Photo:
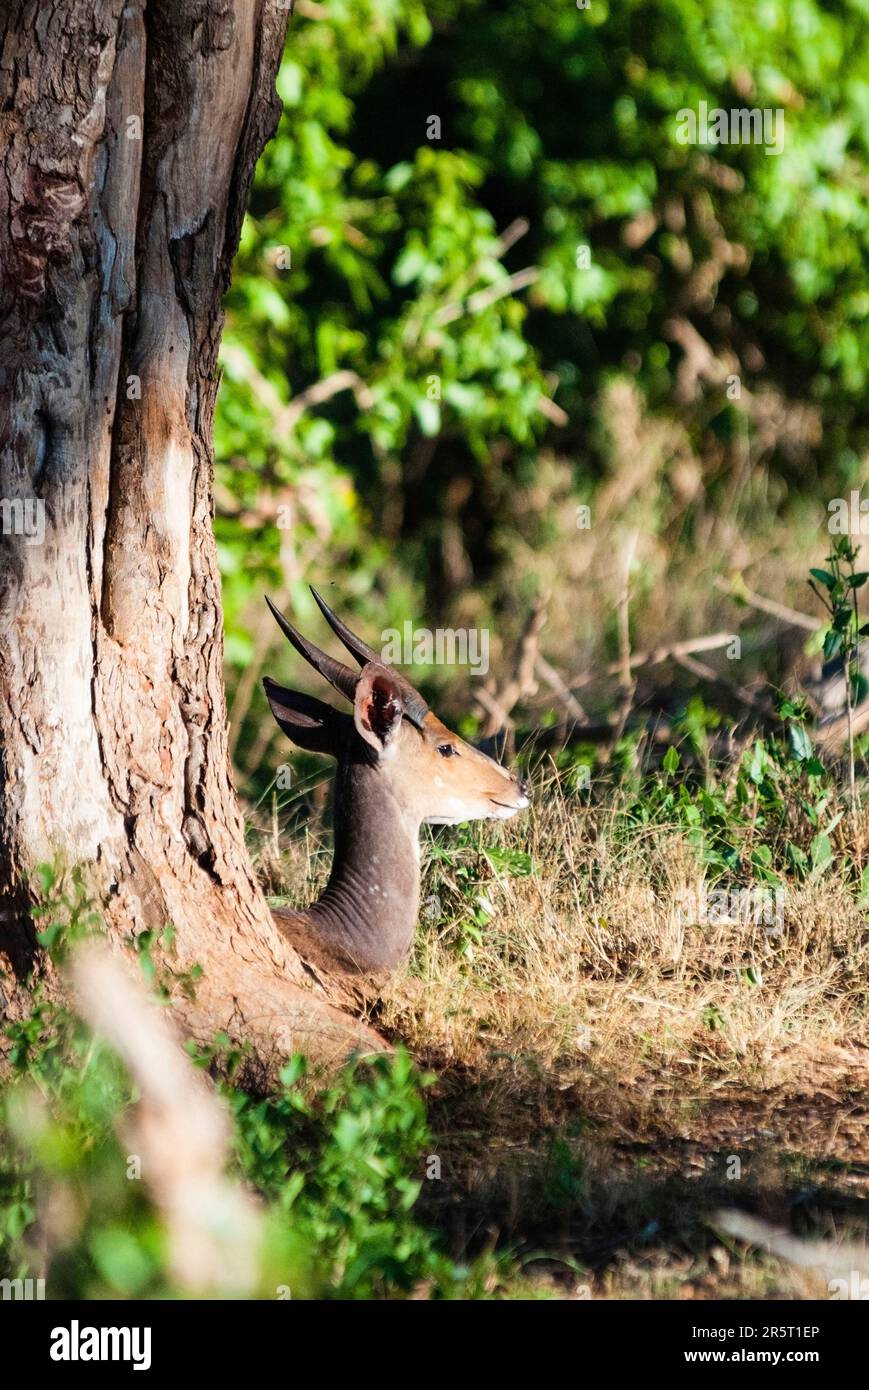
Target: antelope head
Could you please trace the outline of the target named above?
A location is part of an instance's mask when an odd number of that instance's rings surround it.
[[[339,763],[335,802],[335,858],[330,882],[321,900],[302,916],[321,939],[325,938],[360,970],[396,964],[409,947],[419,898],[419,829],[422,824],[455,824],[478,819],[506,819],[528,806],[527,784],[446,727],[406,678],[352,632],[311,589],[323,616],[358,664],[358,672],[316,648],[267,600],[270,609],[291,645],[353,706],[352,715],[266,678],[263,683],[272,712],[282,731],[300,748],[333,755]]]
[[[418,824],[455,824],[478,819],[507,819],[528,805],[527,787],[520,779],[447,728],[406,678],[351,632],[312,588],[313,595],[324,617],[362,668],[358,673],[325,654],[304,638],[266,599],[283,633],[302,656],[354,705],[352,717],[301,693],[287,690],[268,678],[263,681],[271,709],[281,729],[300,747],[332,754],[340,761],[362,760],[376,767],[383,784]]]

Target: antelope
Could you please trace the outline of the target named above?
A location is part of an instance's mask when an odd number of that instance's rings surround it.
[[[330,878],[321,898],[304,910],[274,910],[279,926],[304,957],[313,955],[332,969],[361,974],[395,969],[409,953],[418,914],[420,887],[419,831],[422,824],[457,824],[476,819],[507,820],[530,803],[526,784],[491,758],[456,735],[439,720],[410,682],[340,621],[313,587],[311,592],[323,616],[361,668],[358,673],[313,645],[265,598],[281,630],[299,654],[354,706],[352,716],[308,695],[282,687],[267,676],[262,683],[278,726],[298,748],[332,755],[337,762],[334,808],[334,855]]]

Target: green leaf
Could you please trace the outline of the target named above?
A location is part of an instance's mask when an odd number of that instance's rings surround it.
[[[426,397],[419,397],[414,402],[414,412],[416,416],[422,433],[427,437],[434,437],[439,433],[441,425],[441,415],[439,403]]]
[[[284,1088],[291,1089],[307,1073],[307,1063],[306,1058],[303,1054],[297,1053],[284,1066],[279,1073],[279,1079]]]
[[[809,862],[804,850],[790,841],[785,848],[787,856],[795,872],[799,878],[803,878],[807,874],[809,867]]]
[[[152,1262],[147,1251],[133,1233],[117,1225],[111,1225],[96,1231],[92,1237],[91,1250],[95,1265],[107,1282],[115,1291],[129,1295],[134,1294],[144,1287],[153,1271]]]
[[[665,772],[670,775],[676,772],[680,765],[681,758],[679,752],[675,746],[671,745],[667,750],[663,759],[663,767]]]
[[[792,750],[796,758],[801,761],[805,761],[811,758],[813,750],[811,740],[805,728],[802,724],[789,723],[788,730]]]
[[[52,864],[47,862],[43,862],[36,865],[35,872],[43,896],[48,896],[54,888],[56,880],[56,876],[54,868]]]
[[[752,756],[748,771],[748,776],[753,783],[760,784],[764,779],[767,761],[765,748],[762,740],[757,740],[752,749]]]
[[[812,877],[820,877],[831,867],[833,860],[833,852],[830,837],[825,831],[815,836],[810,847],[810,859],[812,867]]]
[[[823,643],[823,653],[825,660],[829,661],[839,654],[843,645],[841,633],[830,628],[825,636]]]
[[[22,1201],[12,1202],[6,1211],[6,1230],[11,1239],[17,1241],[34,1219],[34,1212],[29,1203]]]
[[[427,259],[424,251],[420,245],[410,245],[399,255],[394,264],[392,277],[395,284],[401,286],[407,285],[418,279],[426,267]]]
[[[503,869],[510,877],[526,877],[532,874],[534,866],[532,856],[525,851],[504,847],[489,847],[485,852],[485,856],[494,869]]]
[[[800,720],[805,717],[805,702],[800,699],[796,699],[786,696],[781,692],[776,692],[774,699],[776,712],[783,721],[790,719]]]
[[[835,577],[827,571],[822,569],[812,568],[809,573],[829,590],[832,590],[836,582]]]

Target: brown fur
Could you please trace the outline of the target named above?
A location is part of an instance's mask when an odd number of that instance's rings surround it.
[[[332,754],[338,761],[335,797],[335,848],[331,876],[322,897],[304,912],[276,911],[276,919],[310,966],[364,973],[395,969],[409,952],[419,906],[419,827],[424,823],[457,823],[477,819],[507,819],[528,804],[527,789],[515,775],[449,730],[430,710],[420,717],[425,702],[398,672],[377,660],[365,661],[358,676],[305,643],[300,647],[294,629],[281,622],[291,639],[346,694],[353,690],[354,710],[352,717],[307,696],[265,681],[267,695],[279,726],[302,747]]]

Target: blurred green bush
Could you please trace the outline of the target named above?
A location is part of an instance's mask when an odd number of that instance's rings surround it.
[[[629,377],[646,416],[675,421],[697,462],[700,497],[714,509],[725,497],[746,443],[765,470],[764,500],[773,513],[829,487],[856,485],[869,427],[865,386],[869,349],[869,167],[869,3],[865,0],[590,0],[532,0],[520,6],[481,0],[299,0],[278,82],[284,109],[277,134],[261,159],[228,302],[217,432],[218,536],[224,584],[229,675],[242,766],[255,766],[262,751],[255,678],[273,637],[259,597],[265,586],[313,620],[305,582],[335,580],[342,603],[379,629],[410,616],[486,618],[519,613],[536,588],[534,557],[551,546],[556,525],[547,482],[553,455],[577,499],[587,500],[608,467],[610,441],[600,404],[616,378]],[[785,136],[780,155],[757,145],[685,145],[679,141],[677,112],[717,107],[781,110]],[[522,573],[509,563],[521,543]]]

